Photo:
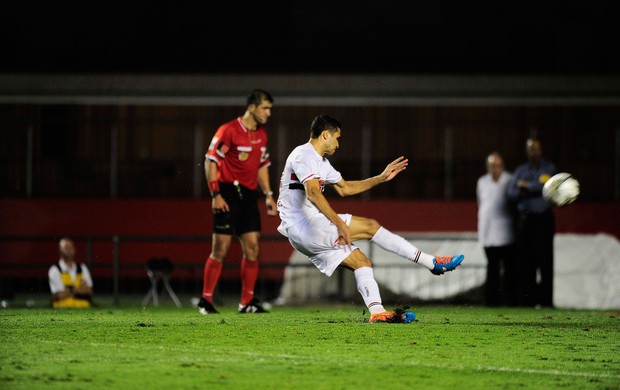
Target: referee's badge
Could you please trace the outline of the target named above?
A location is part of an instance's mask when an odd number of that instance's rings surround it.
[[[249,158],[249,154],[252,150],[252,147],[250,146],[238,146],[237,149],[239,152],[238,157],[239,161],[245,161]]]

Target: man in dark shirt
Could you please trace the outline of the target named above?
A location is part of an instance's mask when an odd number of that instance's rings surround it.
[[[542,197],[542,189],[546,181],[557,172],[553,163],[543,158],[541,142],[537,139],[529,138],[526,143],[527,162],[518,166],[514,172],[512,179],[508,187],[508,197],[516,202],[519,215],[517,223],[517,250],[519,262],[519,304],[523,306],[534,306],[553,307],[553,296],[554,256],[553,243],[555,231],[555,219],[551,205]]]

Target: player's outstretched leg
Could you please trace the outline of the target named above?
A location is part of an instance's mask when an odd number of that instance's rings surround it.
[[[458,255],[453,257],[447,256],[436,256],[433,261],[435,267],[430,271],[436,275],[441,275],[445,272],[453,270],[461,264],[464,259],[464,255]]]
[[[427,268],[436,275],[440,275],[447,271],[451,271],[462,262],[464,257],[461,255],[452,257],[440,256],[436,257],[430,254],[421,251],[415,246],[401,236],[393,233],[383,227],[379,228],[371,239],[375,243],[381,247]]]

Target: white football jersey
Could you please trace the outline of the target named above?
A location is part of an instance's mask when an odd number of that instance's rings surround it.
[[[307,199],[303,183],[313,179],[319,179],[322,191],[324,191],[325,185],[334,184],[342,179],[341,173],[334,169],[328,160],[317,153],[313,146],[309,142],[295,148],[288,157],[281,177],[277,207],[281,221],[278,231],[288,237],[285,229],[303,220],[308,220],[321,212]]]

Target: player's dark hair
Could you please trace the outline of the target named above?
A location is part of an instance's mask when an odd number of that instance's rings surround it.
[[[311,130],[311,138],[315,139],[319,137],[322,132],[326,130],[330,131],[332,133],[336,132],[342,128],[341,124],[334,118],[328,115],[322,114],[315,117],[310,126]]]
[[[246,102],[246,107],[251,106],[249,105],[254,105],[258,106],[265,100],[270,101],[268,102],[273,103],[274,101],[273,97],[267,91],[260,89],[254,89],[248,96]]]

